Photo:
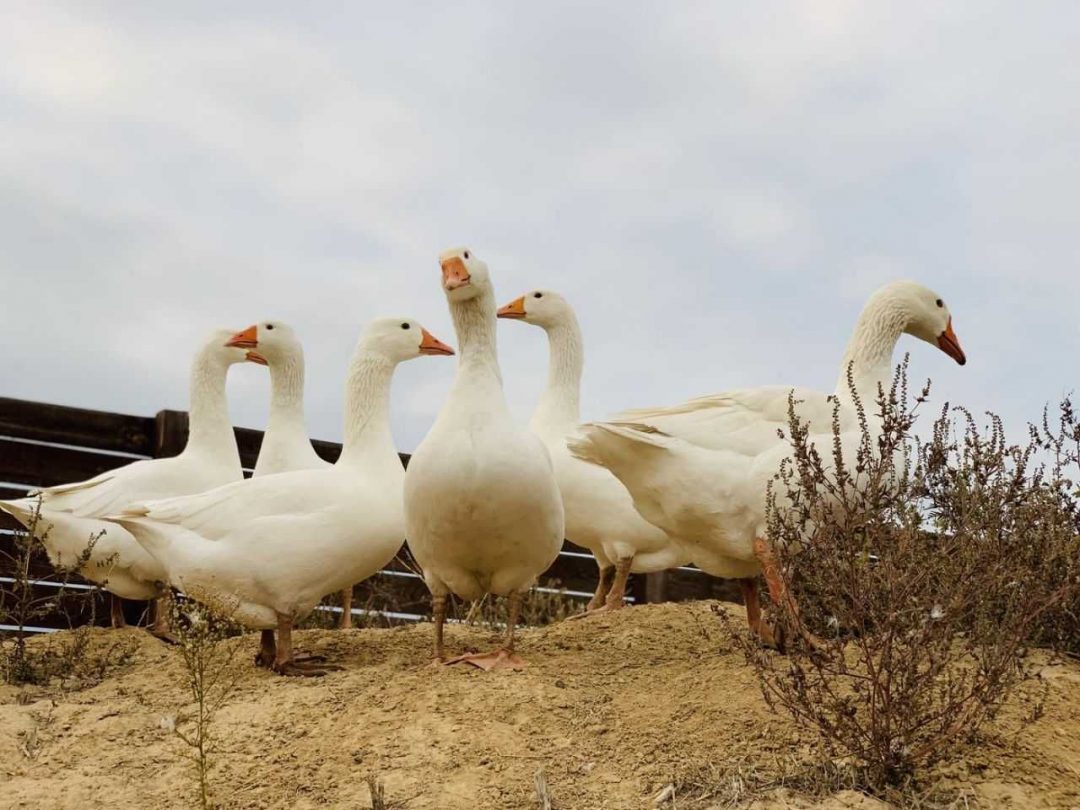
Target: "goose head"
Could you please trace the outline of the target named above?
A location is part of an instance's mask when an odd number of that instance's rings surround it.
[[[408,318],[394,317],[377,318],[369,323],[360,339],[361,347],[366,351],[379,354],[395,363],[426,355],[449,356],[455,354],[454,349],[436,338],[416,321]]]
[[[909,281],[902,281],[889,285],[902,303],[907,319],[904,331],[919,339],[936,346],[962,366],[966,363],[966,356],[953,329],[951,312],[941,296],[923,285]]]
[[[474,298],[490,286],[490,277],[487,265],[468,248],[460,247],[443,251],[439,256],[439,261],[442,271],[442,282],[444,291],[451,302],[459,302]]]
[[[214,329],[207,337],[199,354],[201,356],[227,366],[244,362],[248,359],[245,350],[231,346],[229,342],[234,334],[233,329]]]
[[[246,350],[246,360],[262,365],[275,365],[303,358],[302,346],[294,330],[288,325],[276,320],[269,320],[254,324],[231,336],[227,345]]]
[[[496,316],[500,318],[520,320],[547,329],[557,325],[573,314],[572,309],[564,297],[557,293],[549,290],[534,290],[512,301],[498,310]]]

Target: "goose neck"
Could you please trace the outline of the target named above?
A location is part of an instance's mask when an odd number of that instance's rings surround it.
[[[351,363],[346,385],[344,438],[340,462],[370,464],[373,456],[392,457],[399,464],[390,429],[389,418],[389,401],[391,381],[397,363],[382,355],[361,350]]]
[[[843,400],[850,401],[851,393],[848,378],[849,367],[856,391],[865,405],[870,406],[876,398],[879,384],[888,385],[893,373],[892,358],[895,347],[908,322],[908,315],[901,303],[888,296],[880,296],[871,300],[860,315],[845,351],[835,391],[836,395]]]
[[[208,454],[240,464],[235,436],[228,412],[226,392],[226,376],[230,364],[216,354],[215,350],[208,348],[198,354],[190,370],[189,437],[184,452]]]
[[[304,421],[303,398],[305,375],[304,363],[302,357],[293,357],[270,366],[271,386],[271,402],[267,430],[267,434],[279,434],[306,433]]]
[[[569,427],[580,422],[580,388],[584,362],[584,353],[582,335],[576,318],[572,313],[553,325],[544,327],[548,337],[549,347],[549,362],[547,382],[531,421],[532,428]]]
[[[459,361],[457,380],[483,378],[497,382],[501,386],[501,374],[498,365],[496,331],[496,305],[493,291],[489,288],[481,291],[474,297],[464,301],[451,302],[450,309],[458,342]]]

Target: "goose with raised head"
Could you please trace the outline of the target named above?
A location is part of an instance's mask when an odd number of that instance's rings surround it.
[[[114,516],[162,566],[173,586],[226,612],[246,627],[278,633],[264,633],[256,662],[284,675],[321,675],[335,667],[293,656],[292,625],[312,611],[322,597],[368,577],[382,569],[399,551],[405,535],[402,495],[404,472],[390,432],[389,407],[391,380],[398,363],[424,355],[450,355],[454,352],[409,318],[381,318],[365,328],[351,363],[346,384],[344,441],[340,459],[332,466],[251,478],[195,496],[135,504]]]
[[[953,330],[951,313],[939,295],[915,282],[894,282],[878,290],[863,308],[844,356],[836,389],[832,395],[806,388],[778,387],[747,389],[695,399],[675,407],[627,411],[610,421],[589,423],[569,443],[573,455],[609,469],[628,489],[640,514],[685,547],[692,561],[709,574],[741,580],[750,626],[766,643],[778,643],[772,628],[760,615],[755,577],[763,572],[773,601],[788,598],[776,573],[771,549],[766,538],[766,490],[791,448],[777,433],[788,428],[789,394],[793,397],[799,418],[808,425],[813,443],[820,443],[827,459],[832,453],[834,405],[838,406],[841,448],[846,457],[858,446],[860,431],[855,396],[868,405],[875,401],[880,386],[888,386],[893,370],[892,355],[899,338],[905,333],[935,345],[963,366],[967,359]]]
[[[250,326],[232,337],[230,345],[258,351],[268,364],[271,381],[271,401],[268,421],[252,477],[309,469],[322,469],[332,465],[315,452],[308,434],[304,412],[305,369],[303,347],[293,328],[283,322],[267,320]],[[343,589],[341,595],[342,611],[339,623],[341,629],[351,629],[352,586]]]
[[[434,648],[436,661],[445,661],[443,632],[448,594],[475,601],[487,594],[507,596],[508,616],[505,646],[494,652],[459,656],[446,663],[467,662],[483,669],[520,668],[525,664],[514,652],[514,634],[522,596],[558,555],[564,536],[563,509],[549,454],[540,438],[515,424],[505,400],[496,348],[496,302],[487,265],[466,248],[447,250],[439,258],[444,289],[458,339],[460,356],[456,376],[450,393],[431,430],[412,456],[405,478],[405,503],[408,545],[419,564],[432,595],[435,630]]]
[[[283,322],[269,320],[254,324],[233,335],[228,342],[230,346],[246,349],[257,353],[269,370],[271,386],[269,417],[252,477],[306,469],[320,469],[330,465],[315,452],[307,432],[304,411],[305,366],[303,348],[293,328]]]
[[[550,453],[563,502],[567,539],[592,551],[599,567],[598,585],[586,612],[610,611],[623,607],[628,574],[655,572],[682,565],[689,561],[686,552],[660,529],[643,519],[637,512],[627,490],[609,471],[571,456],[565,441],[580,425],[580,391],[584,360],[584,347],[580,328],[574,309],[562,295],[548,290],[535,290],[498,309],[498,318],[517,320],[543,328],[547,336],[550,356],[547,381],[528,427],[543,440]]]
[[[261,360],[258,354],[227,345],[233,330],[217,330],[203,342],[190,367],[189,439],[183,451],[175,457],[141,460],[106,472],[85,481],[45,488],[18,500],[0,502],[0,508],[29,526],[40,499],[41,529],[48,529],[44,544],[53,565],[66,568],[82,560],[78,573],[112,593],[111,617],[114,628],[125,625],[120,599],[155,600],[151,633],[170,641],[168,619],[162,601],[165,572],[155,559],[146,552],[124,528],[101,519],[139,500],[197,493],[244,478],[236,441],[228,413],[225,387],[228,368],[235,363]]]

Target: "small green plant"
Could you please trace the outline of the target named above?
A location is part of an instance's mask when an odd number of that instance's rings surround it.
[[[173,716],[163,719],[163,726],[174,734],[184,747],[183,756],[191,762],[196,776],[195,804],[204,810],[217,807],[212,794],[211,779],[215,757],[221,750],[221,743],[214,731],[214,721],[218,713],[233,695],[244,668],[236,645],[228,641],[242,631],[231,618],[236,606],[201,604],[188,599],[174,598],[170,604],[171,625],[177,638],[177,647],[184,667],[185,683],[192,702]]]

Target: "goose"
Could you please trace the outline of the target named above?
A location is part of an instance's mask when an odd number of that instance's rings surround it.
[[[522,321],[542,328],[548,336],[550,358],[547,382],[529,424],[529,429],[541,438],[550,452],[563,502],[567,538],[593,552],[599,568],[598,585],[586,613],[610,611],[623,607],[628,574],[653,572],[683,565],[689,560],[685,551],[661,530],[638,515],[627,490],[609,471],[571,456],[566,441],[580,423],[580,392],[584,353],[581,331],[573,308],[563,296],[550,290],[533,290],[497,310],[498,318]]]
[[[607,468],[627,487],[640,514],[682,544],[698,567],[712,575],[740,579],[750,627],[767,645],[783,646],[773,628],[761,616],[755,577],[763,572],[773,601],[787,600],[766,535],[766,488],[791,448],[777,433],[788,428],[789,393],[795,398],[797,412],[828,457],[832,451],[833,404],[838,403],[842,450],[850,456],[860,436],[854,397],[869,405],[876,400],[879,386],[887,387],[893,374],[892,355],[900,336],[906,333],[938,347],[962,366],[967,360],[953,329],[951,313],[941,297],[921,284],[899,280],[873,293],[860,315],[842,360],[839,379],[832,395],[806,388],[775,386],[741,390],[694,399],[675,407],[630,410],[607,422],[591,422],[569,441],[570,451],[579,458]]]
[[[183,451],[175,457],[136,461],[84,481],[41,489],[21,499],[0,502],[0,507],[28,527],[40,500],[41,526],[49,528],[43,541],[52,564],[63,568],[82,561],[77,573],[111,592],[111,624],[117,628],[125,625],[120,599],[155,600],[151,633],[171,642],[167,613],[162,602],[165,571],[124,528],[101,519],[138,500],[198,493],[244,477],[234,433],[228,414],[225,386],[228,368],[235,363],[263,360],[257,353],[227,345],[233,330],[216,330],[204,341],[193,360],[190,373],[189,438]]]
[[[467,248],[454,248],[439,255],[443,286],[459,343],[460,357],[453,386],[432,428],[411,457],[405,478],[406,539],[432,594],[435,662],[464,662],[486,670],[525,667],[525,662],[514,653],[514,636],[522,595],[557,557],[564,538],[564,514],[551,460],[541,439],[514,423],[504,396],[496,346],[496,304],[488,266]],[[466,600],[476,600],[487,594],[508,596],[508,616],[505,645],[490,653],[465,655],[446,661],[443,638],[447,596],[452,593]]]
[[[293,328],[283,322],[267,320],[250,326],[233,336],[230,345],[258,351],[268,365],[271,378],[271,402],[268,422],[252,477],[309,469],[322,469],[332,465],[316,453],[307,432],[304,414],[304,382],[305,372],[303,348]],[[351,629],[352,586],[341,591],[342,614],[339,623],[341,629]]]
[[[293,623],[311,612],[324,594],[336,592],[379,571],[395,556],[405,539],[402,494],[404,472],[390,432],[389,398],[392,376],[398,363],[424,355],[451,355],[454,350],[431,335],[418,322],[405,318],[380,318],[366,326],[350,364],[346,386],[344,440],[340,458],[333,466],[268,475],[241,481],[194,496],[136,503],[110,518],[124,526],[165,571],[172,585],[225,613],[244,626],[262,631],[258,663],[281,675],[318,676],[338,667],[295,657],[292,642]]]

